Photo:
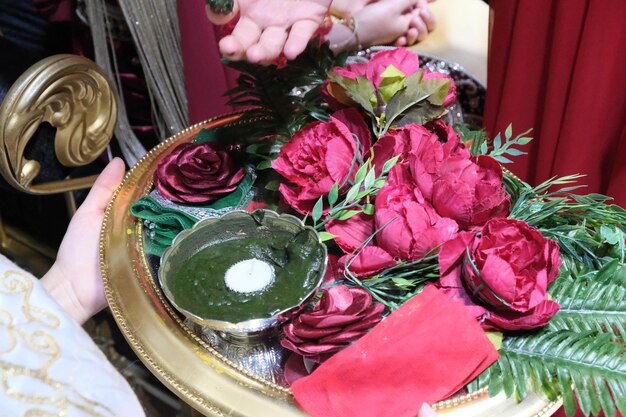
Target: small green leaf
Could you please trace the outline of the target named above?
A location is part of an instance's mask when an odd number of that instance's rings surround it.
[[[501,163],[513,163],[513,161],[501,155],[498,155],[494,156],[494,158],[495,160]]]
[[[388,103],[391,98],[399,91],[404,87],[404,80],[406,79],[406,75],[401,71],[394,66],[390,65],[382,72],[381,77],[381,81],[378,86],[378,92],[380,93],[381,97],[385,103]]]
[[[330,206],[333,206],[336,202],[338,198],[338,185],[336,182],[331,188],[328,195],[328,199]]]
[[[398,287],[401,289],[405,290],[409,290],[415,287],[415,282],[404,278],[400,278],[394,277],[393,279],[392,277],[392,282]]]
[[[513,156],[518,156],[526,154],[527,153],[515,148],[508,148],[504,153]]]
[[[256,168],[259,170],[263,170],[268,169],[272,167],[272,161],[270,160],[264,160],[258,163]]]
[[[502,140],[500,135],[499,133],[494,137],[493,142],[494,150],[497,150],[501,148],[502,146]]]
[[[388,173],[396,164],[401,156],[400,154],[399,154],[385,162],[382,169],[382,174],[384,175]]]
[[[624,240],[624,235],[619,229],[615,228],[613,229],[603,224],[600,228],[600,235],[603,243],[607,243],[611,245],[616,245]]]
[[[368,168],[368,164],[363,164],[358,170],[355,176],[354,180],[355,184],[360,183],[364,180],[367,173]]]
[[[269,181],[265,186],[265,189],[272,191],[277,191],[281,182],[278,180],[271,180],[273,181]]]
[[[505,137],[507,140],[511,139],[512,135],[512,124],[509,124],[506,129],[505,132]]]
[[[362,183],[358,182],[352,186],[349,190],[346,196],[346,201],[350,202],[355,201],[360,191],[361,187],[361,184]]]
[[[371,189],[375,182],[376,178],[375,173],[373,169],[371,169],[366,176],[364,181],[363,183],[363,187],[367,190]]]
[[[354,216],[362,212],[360,211],[362,210],[342,210],[334,216],[333,216],[335,220],[342,221],[349,219]]]
[[[525,145],[531,142],[533,138],[531,137],[522,137],[517,140],[517,142],[521,145]]]
[[[374,185],[376,189],[379,189],[383,187],[386,183],[386,179],[382,178],[380,178],[376,180]]]
[[[331,240],[333,240],[336,236],[330,233],[324,231],[320,231],[322,232],[319,232],[320,240],[323,242]]]
[[[375,210],[375,206],[372,204],[366,204],[362,207],[362,211],[366,214],[369,215],[373,215]]]
[[[488,146],[486,142],[482,142],[480,146],[480,154],[485,155],[488,153]]]
[[[322,215],[323,211],[323,197],[320,197],[314,206],[312,211],[311,216],[312,219],[315,224],[319,221]]]
[[[330,80],[341,86],[345,91],[346,95],[356,102],[365,110],[369,113],[373,114],[375,113],[371,103],[371,99],[376,97],[375,92],[375,88],[373,84],[363,76],[358,76],[356,80],[351,79],[337,74],[331,71],[328,75]]]

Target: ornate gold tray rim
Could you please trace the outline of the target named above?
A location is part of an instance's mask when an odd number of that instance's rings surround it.
[[[152,175],[158,159],[175,143],[189,139],[202,128],[231,124],[235,122],[251,123],[250,119],[242,120],[243,111],[220,116],[194,125],[169,138],[154,148],[132,167],[116,191],[106,210],[100,237],[100,262],[106,296],[112,313],[124,336],[139,358],[155,376],[182,399],[203,414],[213,416],[251,416],[260,414],[259,410],[276,417],[305,415],[294,403],[289,390],[258,377],[225,358],[193,333],[180,319],[166,300],[151,273],[143,251],[143,225],[130,214],[129,205],[152,190]],[[485,389],[457,397],[435,404],[434,409],[447,415],[464,415],[462,406],[478,402],[488,396]],[[520,417],[550,416],[560,405],[560,401],[552,402],[541,398],[541,407],[530,414],[520,414]]]

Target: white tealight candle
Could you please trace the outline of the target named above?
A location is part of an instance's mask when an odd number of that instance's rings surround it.
[[[224,278],[227,288],[235,292],[247,294],[263,290],[267,287],[274,281],[275,275],[274,268],[269,264],[263,261],[256,259],[249,259],[236,263],[227,270]]]

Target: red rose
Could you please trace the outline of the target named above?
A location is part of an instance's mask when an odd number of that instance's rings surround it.
[[[161,195],[172,201],[180,203],[207,203],[218,199],[231,192],[235,191],[239,183],[245,176],[246,172],[227,152],[214,143],[184,143],[179,145],[169,154],[160,161],[154,175],[155,186]]]
[[[486,328],[510,330],[531,329],[545,325],[559,309],[558,303],[548,299],[547,288],[557,277],[561,263],[558,245],[524,222],[512,219],[494,219],[486,223],[481,232],[462,232],[456,238],[445,243],[440,250],[439,263],[441,274],[440,284],[452,297],[460,300],[467,305]]]
[[[487,156],[479,156],[475,162],[462,156],[447,158],[439,167],[437,179],[433,182],[432,195],[432,204],[440,215],[454,219],[462,229],[483,225],[489,219],[508,216],[510,207],[510,196],[506,193],[503,183],[503,176],[500,164],[492,158]]]
[[[351,132],[358,132],[359,150],[363,156],[369,151],[371,140],[368,129],[359,113],[354,109],[347,109],[335,113],[329,122],[315,122],[307,125],[293,136],[289,143],[283,146],[278,157],[273,164],[273,168],[292,183],[293,187],[283,184],[278,188],[286,202],[299,213],[306,214],[310,212],[319,198],[327,195],[335,183],[343,184],[350,173],[350,168],[357,150],[357,141]],[[356,173],[357,169],[352,169],[352,176]]]
[[[380,230],[376,236],[376,244],[386,251],[394,258],[410,261],[418,260],[446,241],[454,237],[458,230],[458,225],[454,220],[439,216],[422,195],[411,179],[408,172],[403,166],[397,165],[391,171],[387,182],[377,194],[375,204],[375,219],[376,229]]]
[[[331,354],[343,349],[363,335],[381,320],[384,307],[381,303],[372,304],[372,296],[363,288],[350,288],[343,285],[337,285],[324,290],[322,296],[312,310],[300,314],[290,323],[283,328],[284,337],[281,341],[282,346],[302,356],[318,362]]]
[[[443,106],[445,107],[449,106],[455,102],[457,93],[455,84],[452,78],[448,75],[441,73],[432,71],[427,68],[424,68],[424,74],[423,79],[425,80],[435,78],[445,78],[450,80],[450,87],[447,95],[444,101]]]

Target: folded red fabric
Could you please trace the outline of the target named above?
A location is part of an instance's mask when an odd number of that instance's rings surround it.
[[[351,346],[333,356],[310,375],[296,381],[291,388],[298,404],[313,417],[416,417],[424,402],[431,404],[448,397],[460,389],[495,361],[499,357],[496,350],[476,321],[466,310],[463,305],[449,298],[434,286],[429,286],[421,293],[403,305]]]

